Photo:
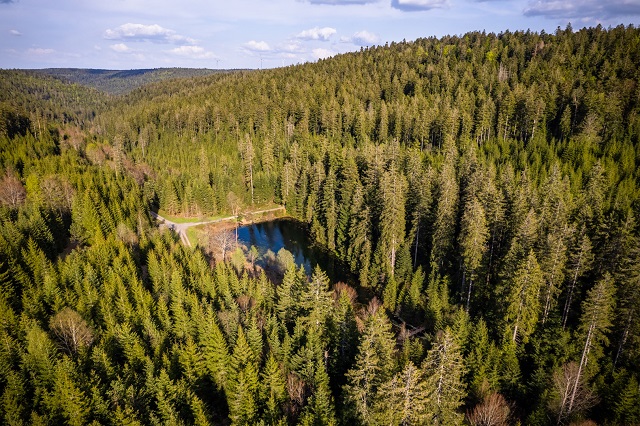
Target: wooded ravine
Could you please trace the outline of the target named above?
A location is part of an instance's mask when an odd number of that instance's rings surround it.
[[[268,70],[213,73],[182,70],[187,77],[154,82],[116,95],[33,71],[0,70],[0,424],[430,425],[640,425],[640,29],[632,27],[573,29],[569,26],[552,34],[531,32],[473,33],[388,44],[301,65]],[[201,228],[198,243],[189,248],[169,229],[159,229],[150,211],[176,218],[222,218],[280,206],[305,226],[315,244],[344,262],[356,282],[331,281],[320,267],[307,274],[284,249],[256,267],[256,250],[238,248],[231,237]],[[88,70],[57,70],[55,74],[88,79]],[[141,83],[118,81],[119,91]]]

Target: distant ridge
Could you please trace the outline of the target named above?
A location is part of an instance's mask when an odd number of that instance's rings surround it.
[[[66,81],[91,87],[110,94],[123,94],[147,84],[171,79],[203,76],[230,71],[226,70],[218,70],[202,68],[166,68],[144,69],[118,70],[96,69],[62,68],[50,68],[46,69],[31,70],[37,73],[45,74]]]

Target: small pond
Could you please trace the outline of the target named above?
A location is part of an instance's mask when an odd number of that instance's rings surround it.
[[[238,240],[248,248],[254,245],[258,250],[261,258],[257,263],[263,265],[261,261],[267,251],[271,250],[275,255],[280,249],[284,248],[293,254],[296,264],[304,266],[307,274],[311,274],[316,265],[326,272],[332,283],[340,281],[353,284],[355,280],[348,267],[334,255],[313,244],[305,224],[289,218],[283,218],[265,222],[242,226],[238,228]]]

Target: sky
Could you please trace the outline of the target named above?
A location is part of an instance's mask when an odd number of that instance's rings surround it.
[[[0,0],[0,68],[68,68],[130,69],[176,67],[227,69],[250,68],[270,68],[309,62],[369,46],[433,36],[460,35],[470,31],[500,32],[522,30],[554,32],[570,23],[575,30],[600,24],[605,28],[620,25],[640,26],[640,0],[226,0]]]

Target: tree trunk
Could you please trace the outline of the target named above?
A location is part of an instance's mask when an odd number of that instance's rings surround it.
[[[595,325],[593,321],[590,325],[582,355],[578,370],[574,384],[571,397],[569,403],[568,411],[571,412],[573,406],[576,393],[579,383],[582,371],[583,366],[585,366],[587,361],[587,357],[590,349],[592,334]]]
[[[624,346],[628,337],[632,321],[633,316],[635,312],[635,308],[632,308],[629,313],[623,333],[619,344],[616,353],[613,364],[614,369],[615,368],[619,359],[619,358],[623,351]]]

